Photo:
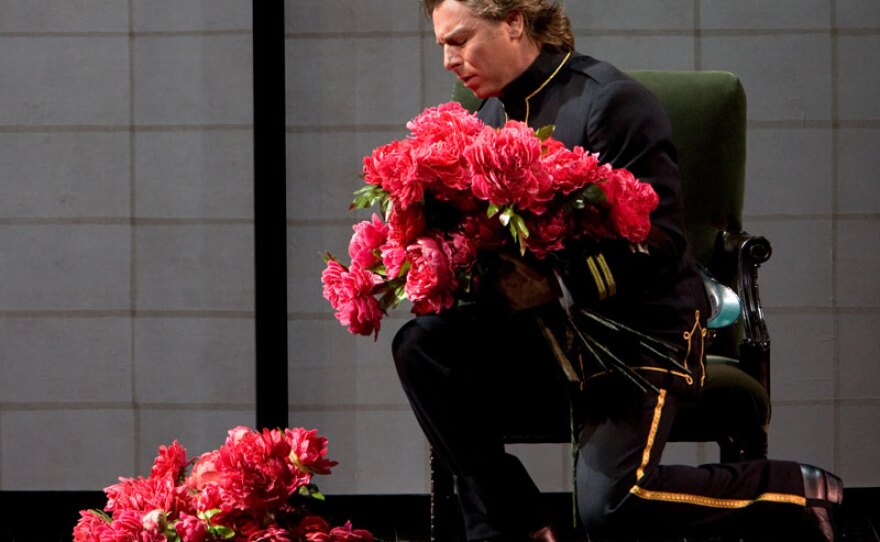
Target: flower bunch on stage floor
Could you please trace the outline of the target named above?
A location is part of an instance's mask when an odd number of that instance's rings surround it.
[[[505,253],[541,261],[582,239],[622,239],[639,244],[650,232],[649,216],[659,202],[651,185],[639,181],[628,171],[599,163],[598,156],[578,147],[570,150],[552,136],[553,126],[535,131],[522,122],[510,121],[500,129],[490,127],[456,103],[449,103],[426,109],[407,124],[410,135],[377,148],[363,160],[363,176],[366,186],[355,193],[354,210],[378,206],[381,212],[355,225],[348,249],[350,265],[327,253],[326,267],[322,274],[323,294],[335,310],[335,316],[351,333],[377,336],[385,313],[406,299],[416,314],[436,313],[472,299],[480,281],[482,255]]]
[[[222,447],[190,460],[186,451],[176,440],[169,446],[160,446],[149,477],[121,478],[119,483],[105,488],[108,503],[103,510],[83,510],[73,533],[75,542],[210,542],[223,540],[254,542],[371,542],[375,539],[367,530],[353,529],[350,523],[333,527],[323,518],[310,512],[307,505],[310,500],[323,498],[312,480],[313,475],[329,474],[337,462],[326,459],[327,439],[318,435],[316,430],[297,429],[254,431],[245,427],[236,427],[228,432],[228,437]]]

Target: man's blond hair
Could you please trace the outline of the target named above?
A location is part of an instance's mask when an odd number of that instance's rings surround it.
[[[512,14],[518,12],[523,15],[526,34],[536,43],[543,48],[558,52],[567,52],[574,49],[574,39],[571,29],[570,21],[561,3],[553,0],[449,0],[461,2],[470,8],[475,15],[495,21],[504,21]],[[445,0],[421,0],[426,14],[430,18],[435,8]]]

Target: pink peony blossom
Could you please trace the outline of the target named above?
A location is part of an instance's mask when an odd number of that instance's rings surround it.
[[[291,448],[290,458],[295,466],[306,473],[326,475],[331,474],[331,467],[335,466],[337,462],[325,459],[327,451],[327,438],[317,435],[317,430],[307,430],[302,428],[286,429],[285,434],[289,440]]]
[[[466,149],[465,154],[473,173],[471,189],[475,196],[499,207],[514,205],[521,209],[533,209],[540,213],[546,202],[552,198],[551,179],[541,160],[541,141],[535,136],[534,131],[525,124],[517,121],[509,121],[504,127],[498,130],[487,128],[482,131],[471,146]]]
[[[217,471],[215,463],[218,452],[215,450],[204,454],[197,459],[190,474],[187,479],[186,483],[189,489],[198,491],[204,489],[209,483],[215,483],[219,481],[220,475]]]
[[[386,268],[386,274],[388,278],[393,279],[399,277],[407,261],[407,256],[406,247],[394,242],[381,246],[381,255],[382,261]]]
[[[427,109],[407,124],[411,132],[408,139],[412,144],[412,158],[419,171],[418,175],[431,185],[441,199],[445,199],[445,195],[460,191],[467,190],[470,183],[470,174],[468,164],[463,154],[473,138],[483,129],[484,125],[474,114],[467,111],[458,103],[451,102]]]
[[[341,324],[348,327],[350,332],[363,335],[378,334],[383,314],[373,293],[373,288],[383,281],[382,277],[354,263],[347,271],[338,262],[330,260],[322,275],[324,297],[329,301],[336,311],[335,315]]]
[[[372,221],[363,221],[353,226],[354,233],[350,241],[349,248],[349,255],[353,263],[358,263],[362,268],[369,269],[379,262],[379,257],[380,247],[385,243],[388,236],[388,225],[384,223],[378,215],[372,214]]]
[[[413,302],[413,311],[418,314],[435,313],[451,307],[454,302],[453,292],[458,285],[451,266],[448,249],[443,241],[431,236],[422,236],[413,244],[407,247],[407,254],[412,266],[408,273],[404,289],[408,299]]]

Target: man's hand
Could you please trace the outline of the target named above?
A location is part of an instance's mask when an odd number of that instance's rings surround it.
[[[556,301],[561,295],[553,277],[532,267],[523,259],[515,255],[504,253],[499,254],[501,264],[496,285],[497,290],[505,299],[509,308],[514,311],[519,311],[535,308]]]

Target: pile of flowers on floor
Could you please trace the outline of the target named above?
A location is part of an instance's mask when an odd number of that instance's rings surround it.
[[[189,460],[186,450],[175,440],[170,446],[160,446],[149,477],[125,478],[104,490],[108,499],[104,510],[83,510],[73,533],[75,542],[210,542],[223,540],[253,542],[374,542],[374,537],[368,531],[353,528],[349,522],[333,527],[322,517],[307,510],[310,499],[323,499],[312,479],[313,475],[326,475],[337,462],[326,459],[327,439],[318,435],[316,430],[294,429],[257,431],[240,426],[229,431],[226,441],[220,448]]]
[[[323,294],[335,310],[335,316],[352,334],[377,335],[384,314],[407,298],[416,314],[437,313],[469,299],[480,278],[480,254],[504,252],[541,261],[582,240],[620,239],[636,244],[645,240],[650,230],[650,214],[659,203],[651,184],[640,182],[630,171],[599,163],[598,155],[579,147],[570,150],[552,136],[553,126],[534,130],[524,123],[510,120],[500,130],[489,126],[454,102],[426,109],[407,124],[408,136],[379,147],[363,159],[363,176],[366,186],[357,191],[352,209],[380,207],[382,215],[354,225],[348,250],[351,262],[348,266],[329,253],[324,256],[327,265],[322,274]]]

